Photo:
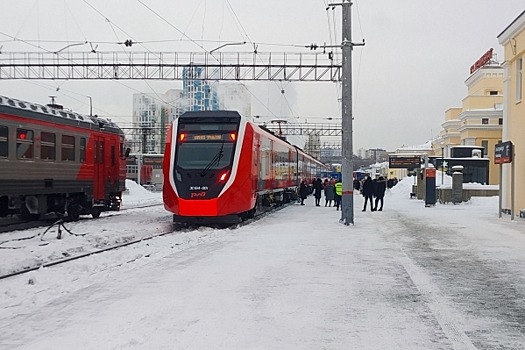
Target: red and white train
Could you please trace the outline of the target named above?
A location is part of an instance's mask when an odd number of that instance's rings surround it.
[[[297,190],[302,180],[310,181],[328,168],[323,163],[269,131],[253,123],[235,111],[203,111],[199,112],[187,112],[175,120],[168,131],[163,162],[164,181],[163,190],[164,207],[173,214],[173,222],[178,223],[235,223],[254,216],[257,212],[266,210],[270,207],[289,202],[297,198]]]
[[[35,219],[41,214],[52,212],[65,213],[74,221],[82,214],[90,214],[97,218],[103,210],[119,210],[121,202],[121,194],[125,187],[126,170],[124,144],[124,134],[118,126],[107,120],[93,116],[87,116],[64,110],[58,105],[54,104],[45,106],[0,96],[0,216],[15,214]]]

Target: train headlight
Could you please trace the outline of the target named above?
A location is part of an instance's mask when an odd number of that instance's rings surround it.
[[[222,173],[219,177],[219,182],[225,182],[227,180],[229,173],[229,171],[226,171]]]

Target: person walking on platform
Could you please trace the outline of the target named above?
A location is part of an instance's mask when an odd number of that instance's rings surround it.
[[[335,198],[335,190],[334,185],[332,181],[328,181],[326,185],[324,190],[325,194],[325,207],[330,207],[332,206],[332,202]]]
[[[373,203],[374,185],[372,180],[370,176],[367,176],[366,180],[363,183],[362,189],[361,193],[362,193],[365,199],[364,206],[362,211],[366,211],[366,207],[369,200],[370,202],[370,208],[373,212]]]
[[[373,207],[372,211],[382,211],[383,207],[384,197],[386,189],[386,183],[385,179],[381,176],[380,176],[374,188],[375,204],[374,209]],[[378,208],[378,204],[380,201],[381,205],[379,209]]]
[[[335,204],[336,210],[339,210],[339,207],[341,204],[342,194],[342,188],[343,186],[341,180],[337,180],[337,181],[334,186],[335,192]],[[341,206],[341,210],[342,210],[342,206]]]
[[[322,194],[323,188],[322,180],[319,178],[317,178],[313,185],[314,187],[315,206],[320,206],[320,199]]]
[[[300,185],[299,195],[301,200],[301,205],[304,205],[304,200],[307,198],[309,190],[305,180],[303,180]]]
[[[360,187],[361,183],[360,182],[357,178],[353,180],[353,186],[354,190],[359,191],[360,191]]]

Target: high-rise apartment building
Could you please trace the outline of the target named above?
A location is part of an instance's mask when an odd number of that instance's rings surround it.
[[[199,79],[204,67],[193,66],[195,67],[184,68],[183,73],[183,96],[186,104],[182,106],[185,111],[219,110],[219,105],[218,96],[215,87],[207,81]]]
[[[133,94],[133,110],[132,117],[133,131],[132,138],[133,142],[132,149],[135,153],[158,154],[164,152],[165,134],[170,123],[183,112],[182,104],[183,102],[183,95],[182,90],[172,89],[163,94]]]

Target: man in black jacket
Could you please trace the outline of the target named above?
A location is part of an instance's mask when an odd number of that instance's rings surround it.
[[[386,189],[386,182],[385,180],[381,175],[378,180],[374,189],[375,202],[375,206],[372,210],[374,211],[379,210],[377,211],[382,211],[384,199],[384,197]],[[378,204],[380,201],[381,205],[379,209],[378,208]]]
[[[373,182],[370,176],[367,176],[363,184],[361,192],[363,195],[365,199],[364,206],[362,211],[366,211],[366,207],[369,200],[370,202],[370,207],[373,212],[373,198],[374,191]]]

